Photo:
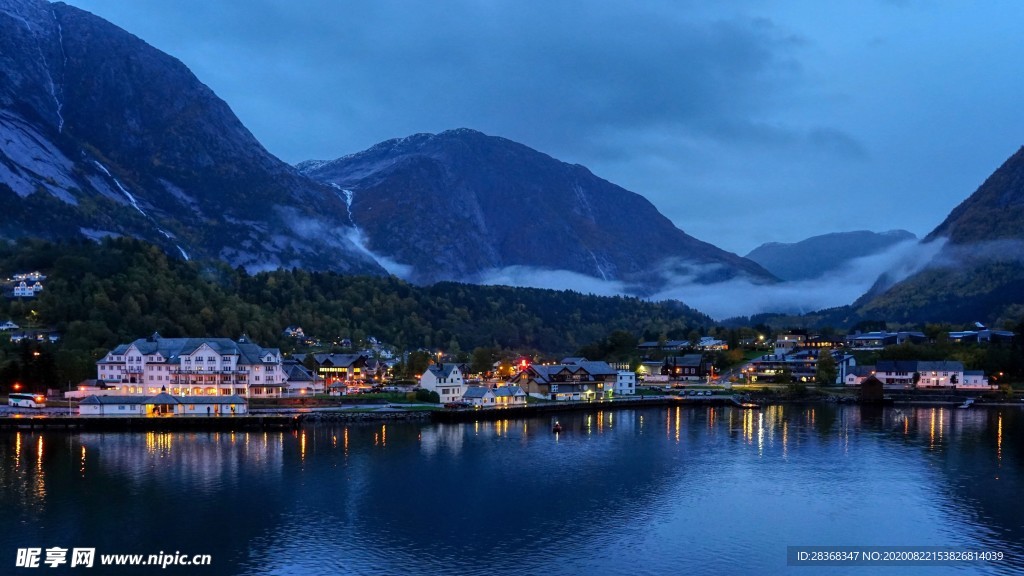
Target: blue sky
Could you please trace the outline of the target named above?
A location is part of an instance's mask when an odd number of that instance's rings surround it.
[[[488,0],[414,1],[145,0],[72,0],[68,3],[102,16],[184,62],[229,105],[267,149],[287,162],[340,157],[392,137],[466,127],[518,141],[565,161],[585,165],[596,174],[648,198],[683,231],[742,255],[765,241],[791,242],[832,231],[906,229],[924,236],[1024,142],[1024,76],[1020,72],[1024,2],[854,1],[615,2],[602,0],[546,2]]]

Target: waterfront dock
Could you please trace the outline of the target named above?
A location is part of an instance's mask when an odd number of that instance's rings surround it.
[[[286,430],[300,427],[302,420],[301,415],[252,415],[221,417],[192,416],[146,417],[40,415],[20,415],[0,417],[0,431],[24,430],[112,431],[117,432],[179,431],[222,431],[265,430]]]
[[[431,420],[435,422],[471,422],[481,420],[495,420],[511,418],[527,418],[540,415],[564,412],[593,412],[637,408],[684,406],[728,406],[739,407],[743,405],[734,395],[717,395],[696,397],[667,395],[663,396],[595,401],[566,401],[531,404],[523,406],[485,408],[465,408],[440,410],[431,413]]]

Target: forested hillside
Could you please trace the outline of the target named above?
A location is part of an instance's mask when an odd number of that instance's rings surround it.
[[[44,290],[37,299],[0,301],[0,323],[9,318],[23,328],[54,329],[63,336],[57,344],[12,344],[6,336],[0,341],[0,386],[19,378],[65,384],[95,375],[94,360],[112,346],[159,331],[165,337],[196,336],[238,337],[244,332],[257,342],[290,350],[295,343],[281,334],[286,325],[300,325],[307,335],[322,339],[325,344],[346,337],[357,343],[370,335],[403,349],[438,348],[451,352],[468,351],[481,346],[534,351],[552,355],[567,354],[616,330],[626,330],[639,336],[680,335],[713,323],[710,319],[678,303],[649,303],[635,298],[586,296],[575,292],[444,283],[421,288],[396,279],[289,270],[251,275],[218,263],[187,262],[169,257],[160,248],[132,239],[113,239],[97,244],[91,242],[55,243],[36,241],[0,244],[0,278],[35,269],[47,275]]]

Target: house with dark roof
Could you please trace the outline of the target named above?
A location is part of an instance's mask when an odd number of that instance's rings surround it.
[[[982,387],[981,380],[976,375],[972,374],[971,386],[965,386],[965,371],[962,363],[958,361],[881,360],[877,362],[875,375],[887,389],[934,388],[947,388]]]
[[[283,366],[286,376],[285,386],[283,391],[286,396],[295,396],[321,394],[325,392],[325,387],[324,382],[321,378],[298,361],[294,359],[288,359],[283,362]]]
[[[173,396],[265,396],[268,389],[282,389],[285,379],[280,351],[275,348],[265,348],[251,342],[243,335],[237,342],[227,338],[164,338],[155,333],[149,337],[117,346],[97,361],[97,379],[117,389],[118,394],[127,395],[154,396],[164,389]]]
[[[247,400],[237,395],[213,396],[174,396],[165,392],[151,396],[127,395],[95,395],[87,397],[79,402],[78,413],[83,416],[190,416],[225,417],[247,414]]]
[[[702,354],[690,354],[682,356],[672,356],[666,357],[662,364],[661,373],[664,376],[668,376],[671,380],[684,381],[699,381],[703,380],[707,377],[708,369],[708,363],[706,357]]]
[[[463,373],[458,364],[452,363],[443,363],[429,366],[420,379],[420,387],[438,393],[441,403],[449,403],[461,401],[466,390],[466,386]]]
[[[333,394],[344,394],[349,387],[360,386],[365,383],[368,358],[362,354],[343,354],[319,353],[312,355],[316,374],[323,382],[325,387]],[[297,354],[292,357],[299,362],[306,362],[307,354]]]
[[[496,394],[491,388],[484,386],[471,386],[465,389],[461,400],[475,407],[494,407],[496,400]]]
[[[572,359],[573,363],[548,365],[536,364],[529,366],[514,377],[511,382],[521,387],[530,395],[541,398],[562,401],[577,400],[591,400],[612,396],[618,372],[606,362],[590,361],[583,359]]]
[[[527,404],[527,393],[521,387],[513,385],[494,387],[495,405],[499,407],[524,406]]]

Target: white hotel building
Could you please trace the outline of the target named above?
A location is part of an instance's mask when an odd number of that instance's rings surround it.
[[[163,338],[155,332],[151,337],[118,346],[97,362],[98,379],[116,388],[118,394],[153,396],[163,391],[176,396],[218,395],[225,396],[234,394],[245,398],[279,395],[287,380],[280,351],[274,348],[264,348],[252,343],[244,336],[236,342],[228,338]]]

